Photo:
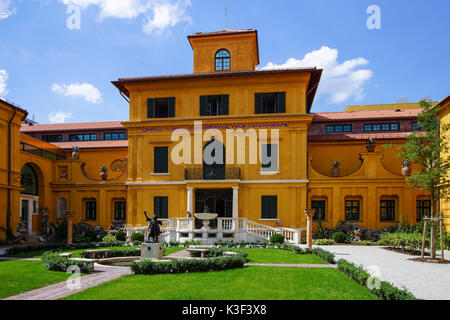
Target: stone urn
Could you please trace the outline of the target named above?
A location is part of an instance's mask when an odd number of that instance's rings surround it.
[[[411,175],[411,169],[410,164],[408,160],[405,160],[402,165],[402,167],[401,171],[403,176],[407,176],[406,177]]]
[[[107,167],[103,165],[103,166],[99,168],[100,174],[100,176],[103,181],[107,180],[107,175],[108,177],[107,173],[108,169]]]
[[[340,175],[340,163],[335,161],[332,165],[331,171],[332,177],[339,177]]]
[[[79,160],[80,158],[80,151],[78,147],[74,147],[72,150],[72,160]]]
[[[366,145],[367,152],[374,152],[375,150],[375,141],[372,137],[371,139],[369,139]]]

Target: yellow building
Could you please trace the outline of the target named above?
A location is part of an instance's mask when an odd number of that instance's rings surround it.
[[[64,210],[75,210],[75,223],[83,222],[109,229],[111,223],[126,220],[128,229],[144,227],[147,223],[143,212],[156,213],[164,220],[163,231],[169,239],[216,238],[254,239],[280,230],[291,241],[298,241],[298,229],[306,227],[304,209],[316,208],[316,221],[320,218],[325,226],[334,227],[340,221],[351,221],[368,228],[380,228],[401,222],[414,223],[427,214],[428,198],[419,192],[408,187],[401,173],[402,159],[395,158],[396,150],[383,150],[383,143],[402,144],[410,132],[417,129],[416,119],[420,109],[412,104],[400,109],[398,105],[354,106],[344,112],[312,113],[311,110],[322,72],[316,67],[257,71],[259,60],[258,37],[256,29],[193,34],[188,37],[194,56],[193,74],[169,75],[119,79],[112,82],[129,102],[129,121],[49,125],[19,125],[26,112],[7,103],[1,103],[1,130],[7,130],[12,111],[18,111],[13,121],[11,146],[2,138],[0,147],[11,152],[14,165],[8,170],[8,161],[2,158],[0,192],[2,207],[8,208],[6,192],[10,189],[11,227],[15,230],[20,219],[27,219],[30,233],[39,233],[42,214],[39,208],[48,207],[52,223],[64,218]],[[206,211],[219,214],[210,227],[213,231],[204,232],[201,222],[187,216]],[[101,177],[98,169],[103,166],[108,167],[107,177]],[[370,138],[376,139],[375,150],[366,145]],[[6,216],[1,216],[0,226],[6,227]],[[72,147],[80,148],[79,160],[76,153],[72,154]],[[331,169],[333,162],[340,163],[339,169]]]

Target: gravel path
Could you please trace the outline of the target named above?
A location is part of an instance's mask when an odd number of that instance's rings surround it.
[[[323,249],[335,253],[337,261],[342,258],[357,265],[362,265],[367,269],[379,271],[379,279],[390,282],[400,288],[405,287],[415,295],[418,299],[437,300],[450,300],[450,264],[439,264],[410,261],[409,259],[419,257],[399,253],[373,246],[319,246]],[[450,260],[450,251],[446,250],[443,254],[447,260]],[[440,256],[440,250],[437,255]]]

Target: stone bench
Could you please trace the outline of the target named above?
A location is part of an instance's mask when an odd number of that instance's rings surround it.
[[[71,258],[73,254],[74,253],[62,253],[58,255],[61,257],[67,258]]]
[[[97,253],[101,253],[103,257],[106,257],[106,253],[110,252],[112,250],[108,249],[97,249],[93,250],[88,250],[84,251],[88,256],[91,259],[95,259]]]
[[[237,255],[237,252],[230,251],[227,251],[223,252],[223,255],[226,256],[233,256]]]
[[[201,258],[206,258],[206,253],[207,253],[211,250],[209,249],[195,249],[191,248],[186,250],[190,253],[195,252],[199,252],[201,254]]]

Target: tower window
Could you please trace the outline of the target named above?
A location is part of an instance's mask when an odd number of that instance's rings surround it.
[[[215,56],[215,70],[218,71],[225,71],[230,70],[230,53],[228,50],[222,49],[218,51]]]

